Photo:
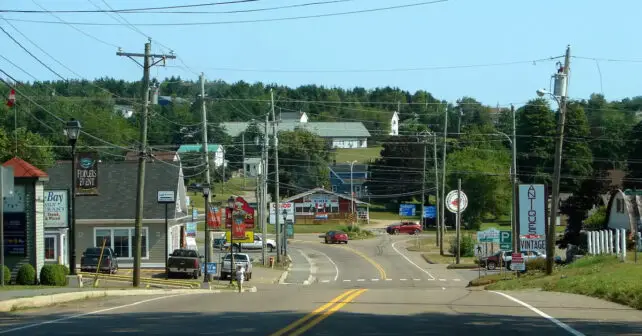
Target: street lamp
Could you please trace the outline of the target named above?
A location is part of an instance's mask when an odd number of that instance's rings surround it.
[[[236,219],[232,218],[231,217],[230,226],[230,251],[231,255],[230,272],[230,285],[232,285],[234,276],[233,277],[235,264],[233,241],[234,242],[233,228],[234,224],[233,221]],[[235,204],[235,199],[231,195],[228,199],[228,208],[230,208],[230,214],[233,218],[234,216]]]
[[[357,163],[356,159],[355,161],[349,161],[346,163],[350,164],[350,185],[351,205],[351,209],[350,211],[352,215],[352,226],[354,226],[354,199],[353,180],[353,167],[355,163]]]
[[[71,147],[72,162],[71,167],[71,210],[71,219],[69,225],[69,240],[68,244],[69,254],[69,261],[70,275],[76,275],[76,262],[75,241],[76,207],[75,200],[76,193],[75,189],[76,185],[76,176],[75,172],[76,162],[76,143],[80,133],[81,125],[79,121],[71,118],[65,125],[64,134],[68,137],[68,142]]]
[[[287,219],[287,210],[285,209],[284,208],[282,212],[283,218],[284,227],[283,232],[283,242],[282,247],[283,245],[283,254],[284,256],[287,255],[287,231],[288,225],[286,221]]]
[[[209,228],[208,221],[210,208],[207,201],[210,193],[210,187],[205,185],[202,190],[204,199],[205,209],[205,256],[204,277],[203,282],[208,284],[210,280],[209,277],[208,267],[209,259],[209,252],[211,247],[211,243],[209,237]]]

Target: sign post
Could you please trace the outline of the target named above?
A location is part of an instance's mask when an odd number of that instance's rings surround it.
[[[467,207],[468,203],[468,199],[465,193],[461,189],[461,179],[459,179],[458,189],[450,191],[446,197],[445,202],[446,208],[451,212],[456,214],[456,234],[457,238],[456,263],[459,264],[460,260],[460,234],[461,218],[461,214]]]
[[[165,219],[165,267],[166,273],[168,269],[169,247],[169,239],[168,235],[169,231],[168,222],[168,205],[175,203],[175,195],[174,191],[157,191],[157,203],[165,205],[165,213],[164,211]],[[165,276],[169,277],[169,274],[167,272]]]

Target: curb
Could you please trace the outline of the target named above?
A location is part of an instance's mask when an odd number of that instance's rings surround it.
[[[288,267],[282,274],[278,281],[278,284],[285,284],[285,280],[287,277],[287,276],[291,270],[292,266],[292,259],[290,255],[289,254],[285,256],[288,260]]]
[[[46,295],[32,297],[12,299],[0,301],[0,312],[10,312],[18,309],[35,308],[39,308],[73,301],[103,297],[118,297],[135,296],[158,295],[179,295],[202,294],[214,294],[226,292],[239,292],[236,290],[209,289],[139,289],[137,290],[97,290]],[[244,288],[242,292],[258,292],[256,287]]]

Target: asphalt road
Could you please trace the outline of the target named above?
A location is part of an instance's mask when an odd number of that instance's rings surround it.
[[[511,293],[511,299],[497,293],[459,288],[360,288],[348,289],[305,286],[276,286],[258,293],[234,293],[156,297],[139,297],[90,300],[43,309],[4,314],[0,320],[0,334],[55,335],[109,335],[123,333],[146,335],[297,335],[450,335],[467,333],[473,335],[628,335],[642,333],[642,313],[613,304],[578,296],[555,293]]]

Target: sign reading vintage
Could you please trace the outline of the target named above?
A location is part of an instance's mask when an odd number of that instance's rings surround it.
[[[68,190],[45,190],[44,193],[44,227],[54,227],[63,228],[68,227]]]
[[[75,194],[79,196],[93,196],[98,195],[98,163],[97,154],[94,152],[81,152],[76,154],[76,158],[75,175],[76,175]]]

